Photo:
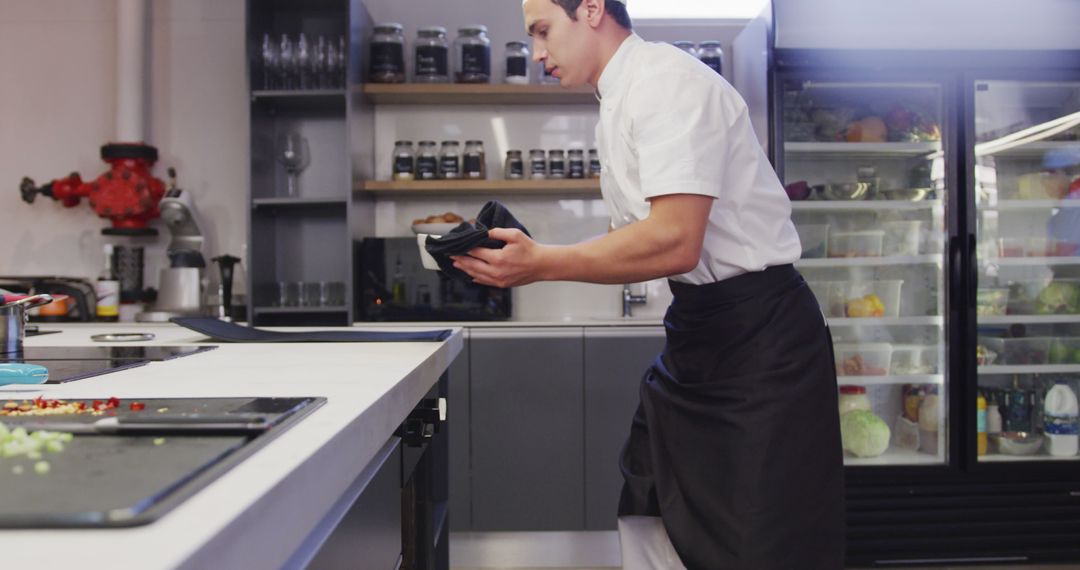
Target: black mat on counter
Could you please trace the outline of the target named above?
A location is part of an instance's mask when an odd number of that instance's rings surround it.
[[[335,330],[328,331],[290,332],[269,331],[235,324],[210,317],[175,317],[172,322],[220,341],[237,342],[399,342],[422,341],[442,341],[449,337],[452,331],[448,329],[416,332],[395,331],[391,332],[350,330],[346,331]]]
[[[192,413],[266,417],[273,424],[269,430],[255,437],[232,436],[166,436],[163,441],[151,436],[76,435],[61,453],[42,453],[50,467],[47,473],[37,474],[33,468],[36,461],[21,457],[0,457],[0,483],[6,491],[0,494],[0,528],[78,527],[118,527],[145,524],[155,520],[228,470],[325,402],[324,398],[205,398],[201,399],[124,399],[116,414],[123,417],[157,413],[163,407],[172,416]],[[27,422],[93,422],[102,416],[78,415],[18,417],[0,416],[0,421],[11,427]],[[130,411],[129,406],[134,400],[146,406],[141,412]],[[22,467],[22,473],[15,473],[16,464]]]

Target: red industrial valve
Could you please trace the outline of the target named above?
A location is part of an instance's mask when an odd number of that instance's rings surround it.
[[[157,235],[157,230],[147,227],[149,221],[160,216],[159,204],[166,190],[163,182],[151,174],[150,170],[159,157],[156,147],[143,144],[113,144],[101,146],[101,158],[110,165],[110,169],[91,182],[84,182],[77,173],[53,181],[39,188],[28,176],[21,181],[20,190],[24,201],[31,204],[39,193],[59,201],[66,207],[76,207],[84,196],[98,215],[111,220],[112,226],[101,231],[106,234],[119,235]]]

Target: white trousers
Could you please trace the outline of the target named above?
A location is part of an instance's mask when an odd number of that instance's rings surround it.
[[[661,518],[645,516],[627,516],[617,518],[622,558],[622,569],[627,570],[686,570],[672,545]]]

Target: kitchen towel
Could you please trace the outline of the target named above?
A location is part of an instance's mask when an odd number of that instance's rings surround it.
[[[482,208],[474,223],[464,222],[460,224],[447,234],[437,238],[429,236],[426,241],[426,249],[436,261],[442,271],[452,278],[472,282],[472,278],[464,272],[454,267],[450,256],[467,254],[471,250],[478,247],[500,249],[505,246],[506,242],[489,238],[488,231],[493,228],[516,228],[531,237],[528,231],[510,212],[504,205],[497,201],[489,201]]]
[[[392,332],[349,330],[290,332],[269,331],[240,325],[224,321],[211,317],[174,317],[172,322],[210,337],[216,340],[231,342],[397,342],[420,341],[442,341],[449,337],[452,331],[448,329],[427,331],[407,332]]]

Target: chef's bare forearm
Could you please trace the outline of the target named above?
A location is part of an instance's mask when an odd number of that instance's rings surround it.
[[[545,246],[542,251],[544,280],[563,280],[613,284],[644,281],[689,272],[696,266],[700,258],[704,232],[713,198],[697,195],[668,195],[653,200],[649,217],[588,241],[568,246]]]

